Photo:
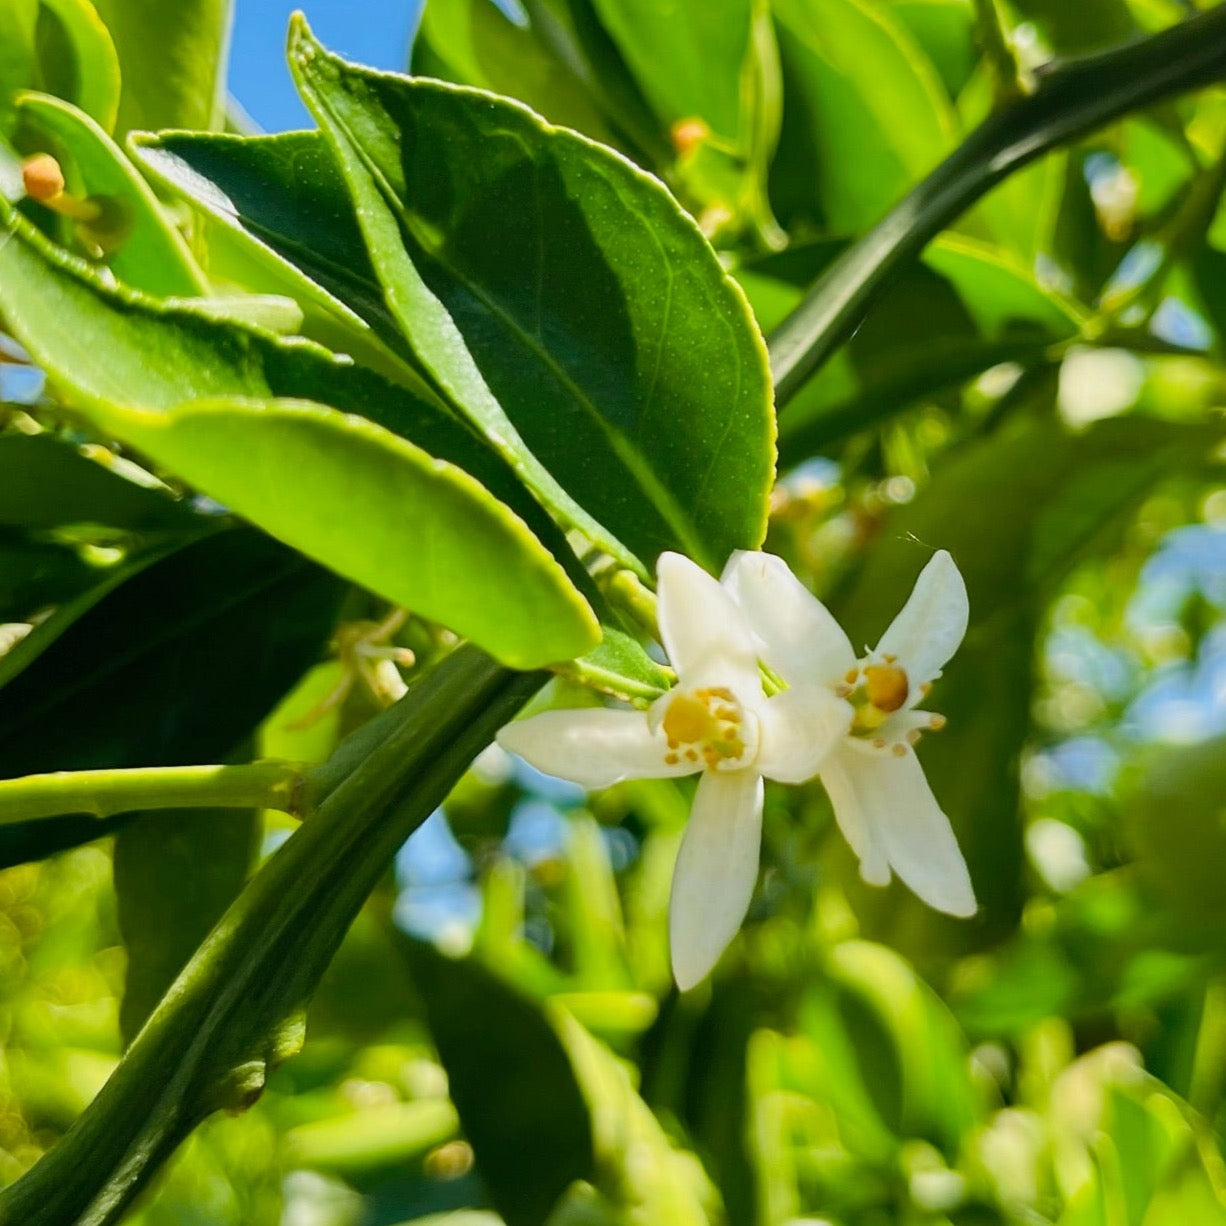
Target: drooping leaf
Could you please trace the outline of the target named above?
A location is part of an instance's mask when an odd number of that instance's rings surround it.
[[[448,959],[429,946],[405,940],[401,945],[425,1004],[428,1022],[448,1078],[450,1092],[493,1202],[509,1226],[540,1226],[571,1181],[594,1176],[593,1141],[590,1113],[563,1044],[551,1022],[540,1007],[471,960]]]
[[[452,403],[521,469],[540,462],[587,512],[644,560],[673,547],[718,566],[732,549],[760,540],[773,456],[768,384],[763,351],[743,301],[696,230],[665,192],[614,155],[564,130],[550,129],[527,110],[478,92],[361,70],[323,51],[299,22],[291,32],[291,63],[305,98],[333,144],[354,196],[372,257],[410,344]]]
[[[1017,923],[1021,900],[1021,833],[1018,810],[1018,757],[1030,726],[1033,640],[1041,604],[1072,566],[1102,545],[1112,527],[1156,482],[1204,458],[1217,437],[1215,430],[1140,419],[1110,420],[1076,436],[1049,422],[980,441],[946,463],[915,501],[891,514],[856,580],[836,608],[854,643],[874,643],[908,595],[911,583],[932,549],[949,549],[967,581],[971,614],[967,637],[925,705],[948,716],[949,732],[926,737],[918,750],[934,792],[951,819],[977,886],[980,914],[969,922],[953,921],[929,909],[897,883],[884,892],[847,878],[867,936],[886,941],[924,966],[935,950],[973,947],[999,939]]]
[[[226,48],[231,18],[231,0],[181,0],[170,6],[159,0],[97,0],[97,10],[113,39],[123,77],[117,127],[119,133],[135,129],[180,128],[212,130],[220,127],[224,117]]]
[[[78,231],[89,241],[96,242],[106,252],[108,265],[121,281],[159,296],[204,294],[207,284],[181,236],[168,221],[151,190],[103,129],[84,112],[50,95],[26,93],[18,101],[18,114],[36,131],[51,137],[70,157],[71,187],[80,195],[92,198],[104,209],[98,221]]]
[[[119,1022],[125,1042],[129,1044],[177,975],[239,892],[253,864],[263,823],[258,812],[199,809],[143,813],[121,827],[115,837],[113,856],[118,923],[128,957]]]

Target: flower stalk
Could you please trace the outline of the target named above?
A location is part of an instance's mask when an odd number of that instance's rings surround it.
[[[81,814],[103,819],[123,812],[192,808],[273,808],[299,817],[304,816],[308,765],[293,762],[265,761],[240,765],[213,765],[53,772],[0,781],[0,826],[62,815]]]

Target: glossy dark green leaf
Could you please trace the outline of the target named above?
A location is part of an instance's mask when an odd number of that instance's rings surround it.
[[[128,959],[119,1021],[125,1044],[130,1042],[175,978],[238,893],[254,863],[263,823],[258,812],[207,809],[151,812],[139,815],[116,832],[113,854],[117,917]]]
[[[103,129],[84,112],[57,98],[41,94],[24,94],[18,101],[18,114],[30,130],[50,139],[68,156],[69,187],[77,194],[98,201],[104,210],[99,222],[77,229],[80,236],[104,249],[108,266],[121,281],[159,296],[204,294],[207,284],[181,235],[173,228],[150,188]]]
[[[346,587],[332,576],[259,533],[233,529],[216,533],[150,564],[98,598],[66,626],[45,622],[5,657],[6,681],[0,688],[0,778],[56,770],[208,763],[226,759],[324,649]],[[97,837],[105,830],[94,818],[67,818],[5,827],[0,838],[0,860],[10,864]]]
[[[414,979],[423,996],[428,1022],[448,1078],[449,1090],[493,1201],[509,1226],[542,1226],[561,1193],[576,1179],[594,1178],[592,1127],[588,1107],[561,1039],[540,1007],[472,960],[449,960],[429,946],[405,940],[403,947]]]
[[[231,18],[231,0],[181,0],[169,5],[159,0],[96,0],[97,10],[113,38],[123,76],[117,130],[169,128],[218,129],[224,117],[226,48]]]
[[[131,140],[134,155],[162,186],[190,202],[206,222],[211,271],[252,291],[287,294],[299,302],[305,313],[304,334],[379,367],[401,380],[412,377],[403,352],[389,352],[389,345],[403,349],[403,343],[370,261],[339,169],[323,137],[318,132],[292,132],[263,137],[172,132],[159,135],[139,134]]]
[[[174,500],[168,491],[149,488],[132,481],[114,467],[84,455],[81,450],[49,433],[30,436],[14,433],[0,436],[0,526],[44,529],[77,524],[96,524],[132,531],[188,530],[198,520],[186,506]]]
[[[25,533],[0,529],[0,622],[16,623],[63,601],[92,584],[97,579],[97,569],[83,561],[75,550],[67,546],[36,539]]]
[[[312,556],[416,611],[481,638],[516,663],[540,664],[579,655],[597,640],[595,619],[562,570],[526,526],[478,482],[482,479],[531,518],[535,508],[499,460],[444,411],[323,350],[107,288],[33,234],[15,214],[0,248],[0,298],[12,329],[99,425],[138,445],[224,501],[226,497]],[[334,408],[258,410],[271,395],[302,397]],[[493,563],[483,568],[466,565],[465,552],[484,541]],[[211,396],[249,401],[207,411],[184,403]],[[307,482],[277,453],[284,446],[311,466]],[[235,447],[244,430],[251,431],[251,447]],[[108,353],[107,363],[91,360],[100,347]],[[344,415],[343,409],[364,413],[371,422]],[[519,581],[523,585],[509,604],[505,596]],[[354,484],[361,469],[372,482]],[[360,503],[368,520],[352,514]],[[406,513],[415,504],[421,520]]]
[[[1022,897],[1022,853],[1018,801],[1018,756],[1030,726],[1033,640],[1042,603],[1070,568],[1102,545],[1111,529],[1159,480],[1206,457],[1217,436],[1214,430],[1140,419],[1108,421],[1076,436],[1049,422],[980,441],[948,461],[915,501],[890,516],[850,591],[835,606],[854,643],[873,643],[904,602],[916,575],[933,549],[949,549],[966,579],[970,601],[970,625],[966,639],[926,704],[949,718],[947,731],[926,737],[918,750],[936,796],[950,817],[978,888],[980,915],[969,922],[951,921],[926,907],[896,883],[884,892],[847,880],[868,936],[885,940],[924,966],[936,951],[970,947],[999,939],[1017,923]]]
[[[291,36],[291,63],[306,99],[333,143],[356,201],[374,262],[411,346],[453,403],[491,439],[565,519],[572,498],[629,548],[650,562],[663,548],[677,548],[716,567],[733,548],[760,541],[773,455],[768,379],[759,338],[742,299],[699,234],[663,190],[619,158],[564,130],[550,128],[525,109],[478,92],[361,70],[322,51],[299,22]],[[536,475],[533,454],[571,495],[560,504]]]

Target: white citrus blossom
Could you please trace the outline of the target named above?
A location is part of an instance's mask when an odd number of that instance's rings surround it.
[[[892,871],[931,907],[959,917],[975,913],[976,901],[967,869],[949,822],[932,793],[912,747],[924,730],[942,727],[945,718],[915,709],[965,635],[969,611],[965,584],[949,553],[937,552],[920,574],[910,597],[872,652],[858,660],[849,640],[827,609],[805,588],[780,558],[760,552],[740,551],[731,557],[721,580],[758,633],[761,659],[789,685],[788,694],[828,692],[850,702],[855,715],[818,770],[831,800],[838,825],[859,860],[862,877],[873,885],[887,885]]]
[[[758,638],[729,590],[684,556],[665,552],[657,562],[660,638],[678,678],[677,685],[645,711],[599,709],[550,711],[510,724],[498,733],[498,743],[545,772],[595,789],[625,780],[702,773],[674,873],[670,905],[670,942],[674,976],[683,990],[704,979],[739,928],[751,899],[758,869],[764,778],[796,784],[812,778],[855,714],[849,702],[827,686],[796,686],[768,698],[760,675]]]

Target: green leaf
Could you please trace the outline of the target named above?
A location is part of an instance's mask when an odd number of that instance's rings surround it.
[[[781,0],[775,6],[785,83],[785,119],[772,178],[772,198],[790,226],[803,219],[834,233],[858,233],[879,219],[913,183],[931,171],[957,140],[957,123],[936,71],[906,30],[885,7],[858,0]]]
[[[180,0],[170,6],[158,0],[97,0],[97,9],[113,39],[123,74],[117,130],[171,128],[218,129],[224,120],[226,47],[231,17],[231,0]]]
[[[342,176],[326,143],[318,132],[293,132],[264,137],[175,132],[156,135],[140,134],[130,140],[134,155],[163,187],[188,201],[206,221],[212,273],[254,291],[289,294],[305,311],[304,332],[332,348],[345,351],[411,385],[415,374],[406,364],[404,345],[374,272]]]
[[[935,795],[949,815],[977,886],[980,915],[969,923],[950,920],[929,909],[897,884],[884,891],[861,885],[849,871],[846,884],[861,915],[865,935],[892,945],[924,967],[950,951],[995,942],[1017,924],[1022,898],[1022,854],[1018,799],[1018,757],[1030,726],[1033,640],[1041,606],[1072,566],[1102,547],[1114,525],[1160,480],[1205,458],[1219,436],[1215,430],[1141,419],[1109,420],[1075,436],[1051,421],[982,440],[948,461],[916,499],[890,516],[856,580],[836,609],[853,642],[873,643],[907,598],[913,580],[932,549],[949,549],[965,577],[970,599],[970,624],[964,644],[947,667],[926,706],[949,717],[948,732],[926,737],[918,750]]]
[[[115,837],[113,855],[118,924],[128,957],[119,1024],[125,1043],[130,1043],[163,995],[240,890],[254,864],[263,822],[258,811],[196,810],[148,812],[123,825]]]
[[[891,0],[890,12],[909,32],[936,69],[950,97],[956,97],[967,83],[978,58],[975,36],[975,12],[973,0]]]
[[[77,231],[107,251],[107,264],[121,281],[156,295],[200,295],[206,291],[206,282],[181,236],[168,221],[152,191],[102,128],[82,111],[55,97],[26,93],[18,99],[18,115],[36,131],[51,137],[70,157],[70,186],[75,192],[100,202],[104,210],[101,220]]]
[[[415,611],[484,638],[509,660],[537,664],[572,658],[597,641],[595,619],[560,567],[524,524],[486,491],[488,485],[531,518],[535,509],[495,456],[445,414],[376,376],[317,349],[108,289],[74,271],[79,266],[41,241],[15,214],[10,235],[0,241],[0,299],[14,332],[99,426],[139,445],[205,488],[329,565]],[[328,408],[259,407],[269,397],[317,400],[373,418],[379,425]],[[321,485],[308,486],[275,448],[288,446]],[[185,402],[211,398],[243,400],[210,409]],[[349,462],[379,485],[357,487]],[[470,566],[472,549],[486,551],[487,564]],[[109,355],[106,364],[91,359],[101,346]],[[354,516],[358,504],[365,506],[368,521]],[[505,601],[508,585],[517,591],[516,602]],[[417,524],[407,512],[415,506],[422,519]],[[266,455],[258,473],[253,456]]]
[[[673,133],[680,124],[697,121],[706,129],[690,151],[681,144],[674,173],[703,206],[721,206],[765,227],[773,226],[764,197],[767,167],[778,138],[781,114],[781,86],[777,51],[767,5],[759,0],[720,0],[716,3],[663,6],[651,0],[594,0],[592,7],[664,129]]]
[[[464,471],[439,461],[375,424],[306,401],[198,400],[174,409],[154,412],[111,407],[91,411],[92,420],[303,553],[394,602],[470,637],[511,667],[530,668],[578,656],[599,641],[598,623],[555,559],[519,520]]]
[[[299,21],[291,32],[291,63],[305,98],[337,151],[390,302],[421,362],[460,411],[477,424],[557,514],[612,549],[609,532],[645,560],[674,547],[717,568],[730,551],[761,540],[773,455],[768,379],[759,339],[743,300],[694,226],[660,187],[620,159],[572,133],[550,128],[523,108],[478,92],[353,68],[322,50]],[[553,493],[533,454],[571,496]],[[574,515],[571,497],[590,514]]]
[[[5,673],[0,679],[0,778],[58,770],[212,763],[231,755],[321,652],[333,628],[345,585],[259,533],[243,529],[216,532],[160,558],[140,561],[40,625],[4,658]],[[93,818],[68,818],[5,827],[0,833],[0,860],[7,865],[100,837],[108,828]]]
[[[87,457],[81,450],[49,433],[34,435],[13,434],[0,435],[0,528],[21,526],[42,529],[84,524],[96,524],[133,531],[185,530],[199,519],[183,504],[175,501],[166,490],[152,489],[128,479],[113,465]]]
[[[120,92],[119,66],[111,37],[89,0],[9,0],[0,7],[0,133],[7,137],[12,132],[15,114],[12,100],[19,91],[27,89],[45,90],[77,105],[107,131],[114,127]]]
[[[399,940],[425,1004],[428,1024],[447,1074],[449,1089],[494,1205],[510,1226],[540,1226],[573,1180],[594,1178],[592,1125],[589,1111],[562,1041],[542,1008],[473,961],[448,959],[426,944]]]
[[[533,24],[516,24],[491,0],[428,0],[412,47],[411,72],[485,89],[518,99],[551,121],[569,127],[608,145],[617,142],[601,113],[596,100],[577,74],[544,42]]]
[[[1197,745],[1156,747],[1134,767],[1124,810],[1124,828],[1135,856],[1135,871],[1166,909],[1175,916],[1189,934],[1215,945],[1220,944],[1226,904],[1221,887],[1219,852],[1226,850],[1226,832],[1220,819],[1226,771],[1221,737]]]

